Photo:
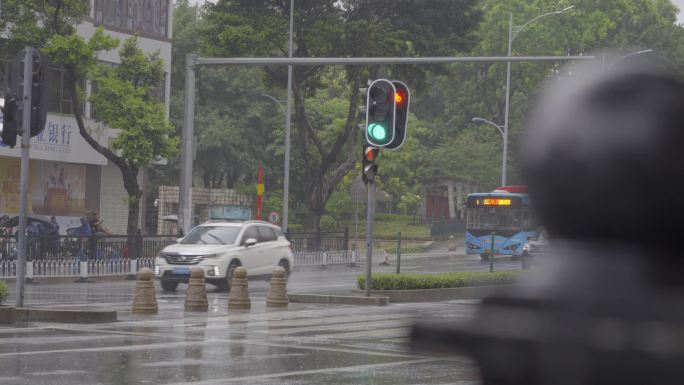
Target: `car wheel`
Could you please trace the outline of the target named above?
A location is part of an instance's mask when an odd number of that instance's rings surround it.
[[[161,280],[161,286],[163,290],[164,291],[171,292],[175,292],[177,288],[179,283],[177,282],[169,281],[165,280]]]
[[[232,283],[232,280],[235,268],[241,266],[239,262],[235,261],[231,261],[229,265],[226,273],[226,277],[219,288],[224,291],[230,292],[231,287]]]
[[[288,279],[291,272],[290,267],[289,261],[288,261],[284,259],[278,263],[278,266],[282,267],[285,269],[286,275],[285,273],[285,278]]]

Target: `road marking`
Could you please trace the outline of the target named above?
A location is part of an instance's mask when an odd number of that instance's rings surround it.
[[[86,348],[62,349],[6,353],[0,353],[0,357],[26,356],[59,353],[77,353],[111,351],[137,351],[147,349],[162,349],[186,346],[196,346],[218,344],[232,343],[244,345],[251,345],[291,349],[297,349],[317,351],[324,351],[389,357],[406,358],[415,358],[416,356],[412,354],[405,354],[374,351],[362,351],[350,349],[342,349],[318,346],[308,346],[279,343],[226,339],[218,339],[186,341],[193,338],[188,336],[176,337],[172,335],[115,331],[103,331],[102,332],[118,335],[125,335],[151,337],[172,338],[184,339],[185,341],[149,344],[143,343],[137,345],[115,346],[108,347]],[[61,330],[66,328],[55,328],[54,329]],[[75,329],[65,329],[73,331]]]
[[[409,360],[387,363],[360,365],[321,369],[306,370],[278,373],[250,376],[240,377],[224,378],[220,379],[191,382],[187,382],[168,384],[166,385],[185,385],[189,384],[196,385],[219,385],[228,382],[261,380],[265,379],[298,376],[324,373],[357,371],[369,369],[375,369],[403,365],[407,365],[443,361],[448,361],[448,359],[442,358],[427,358],[429,359]]]

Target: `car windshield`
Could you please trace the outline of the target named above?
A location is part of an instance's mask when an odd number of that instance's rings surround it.
[[[180,244],[215,244],[226,245],[234,243],[240,230],[240,227],[228,226],[203,226],[195,228],[185,237],[181,240]]]

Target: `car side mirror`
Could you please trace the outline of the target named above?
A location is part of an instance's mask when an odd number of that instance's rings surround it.
[[[247,238],[245,242],[245,247],[255,246],[253,245],[257,244],[257,240],[253,238]]]
[[[176,243],[181,243],[181,242],[183,238],[182,237],[180,238],[176,238]]]

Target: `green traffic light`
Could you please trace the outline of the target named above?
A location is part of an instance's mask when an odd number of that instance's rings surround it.
[[[371,123],[368,127],[368,131],[369,135],[374,141],[379,142],[383,142],[387,140],[388,133],[387,128],[380,124],[376,123]]]

